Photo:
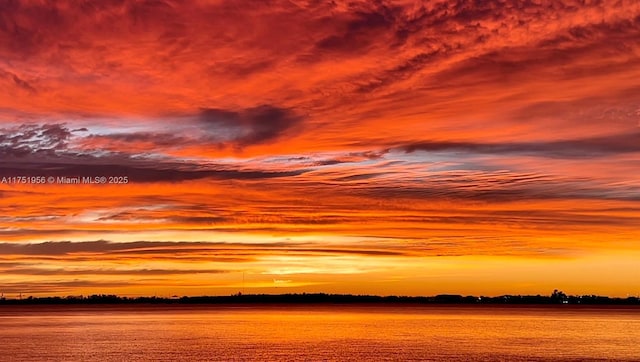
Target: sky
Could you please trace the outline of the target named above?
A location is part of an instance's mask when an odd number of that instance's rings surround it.
[[[260,1],[79,0],[75,1],[9,0],[0,2],[0,291],[5,297],[116,294],[126,296],[212,295],[313,292],[393,295],[471,294],[475,295],[548,294],[558,288],[569,294],[640,295],[640,2],[623,0],[377,1],[268,0]]]

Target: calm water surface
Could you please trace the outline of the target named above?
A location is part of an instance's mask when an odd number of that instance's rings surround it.
[[[581,308],[573,306],[533,307],[349,306],[274,306],[256,307],[234,306],[59,306],[32,306],[28,307],[0,306],[0,360],[5,361],[236,361],[396,361],[441,360],[480,361],[516,361],[561,360],[566,361],[603,360],[640,361],[640,308]]]

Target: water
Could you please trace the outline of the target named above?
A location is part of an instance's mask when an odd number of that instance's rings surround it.
[[[607,307],[589,308],[570,306],[543,307],[439,306],[269,306],[257,307],[235,306],[0,306],[0,361],[31,361],[219,361],[402,361],[435,360],[486,361],[568,361],[601,360],[640,361],[640,308],[617,308]]]

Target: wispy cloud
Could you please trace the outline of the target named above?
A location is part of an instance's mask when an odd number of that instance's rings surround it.
[[[606,135],[595,137],[554,141],[530,142],[479,143],[446,141],[442,142],[417,142],[404,147],[407,152],[412,152],[417,150],[430,151],[455,151],[476,154],[495,154],[499,155],[510,154],[519,154],[553,158],[587,158],[600,157],[628,153],[640,153],[640,132]]]

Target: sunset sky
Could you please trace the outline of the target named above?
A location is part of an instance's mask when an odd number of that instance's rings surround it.
[[[91,294],[148,295],[227,295],[233,293],[317,292],[392,295],[475,294],[550,294],[556,287],[569,294],[640,295],[640,2],[631,0],[369,1],[270,0],[266,1],[183,1],[139,0],[79,1],[9,0],[0,2],[0,186],[0,291],[5,297]],[[57,177],[103,177],[127,184],[61,184]],[[23,183],[22,176],[57,180],[43,184]]]

